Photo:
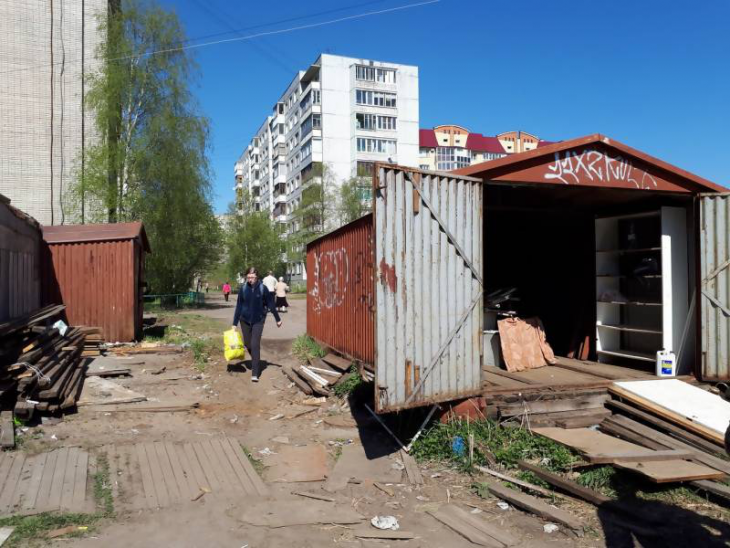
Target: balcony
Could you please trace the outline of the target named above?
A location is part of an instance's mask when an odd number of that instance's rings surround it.
[[[274,204],[285,204],[287,200],[287,196],[284,194],[279,194],[281,195],[276,195],[274,199]]]
[[[259,188],[261,185],[261,181],[260,179],[256,179],[256,180],[251,181],[250,186],[252,189],[257,188]]]

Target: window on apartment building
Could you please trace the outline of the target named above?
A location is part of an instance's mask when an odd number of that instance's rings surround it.
[[[458,147],[440,147],[437,149],[436,162],[437,170],[442,171],[448,171],[469,166],[471,162],[470,151],[466,149]]]
[[[357,177],[372,177],[374,172],[374,163],[370,162],[358,161],[357,164]]]
[[[311,139],[301,147],[301,158],[305,158],[311,155],[312,153],[312,141]]]
[[[313,104],[318,105],[321,103],[321,91],[318,89],[314,89],[313,91],[312,89],[312,94]]]
[[[368,90],[361,90],[359,88],[356,92],[356,103],[362,105],[378,106],[391,108],[395,108],[397,104],[397,96],[393,93],[372,91]]]
[[[312,117],[312,127],[315,129],[320,129],[321,127],[321,114],[313,114]]]
[[[429,170],[430,168],[430,166],[426,164],[422,164],[418,167],[422,170]]]
[[[372,130],[396,130],[396,118],[389,116],[381,116],[372,114],[356,113],[356,119],[357,129]]]
[[[356,80],[379,82],[382,83],[392,84],[396,83],[396,71],[392,69],[377,68],[359,65],[356,65]]]
[[[357,138],[357,150],[360,152],[368,152],[392,154],[396,154],[396,140],[361,138]]]

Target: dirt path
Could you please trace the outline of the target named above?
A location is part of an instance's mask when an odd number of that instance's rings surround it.
[[[154,401],[174,403],[198,401],[201,408],[183,413],[104,412],[83,408],[56,424],[46,424],[27,433],[26,451],[39,451],[62,446],[84,446],[93,451],[105,445],[154,441],[194,442],[221,435],[239,440],[256,459],[270,460],[262,454],[285,452],[296,446],[321,447],[325,449],[327,473],[331,473],[345,446],[363,447],[369,458],[380,456],[385,470],[398,469],[398,454],[380,426],[364,416],[353,422],[348,404],[333,398],[317,408],[301,404],[305,398],[281,372],[280,365],[294,362],[290,352],[291,341],[305,330],[305,300],[292,300],[290,312],[284,316],[285,327],[277,330],[273,322],[267,322],[261,356],[269,364],[258,384],[250,383],[250,370],[226,365],[219,351],[199,372],[190,355],[150,355],[129,365],[133,376],[116,381]],[[251,526],[241,520],[242,513],[255,499],[244,500],[205,495],[199,499],[163,509],[121,513],[87,538],[54,541],[57,545],[82,547],[105,546],[146,547],[150,546],[260,548],[264,547],[315,548],[326,546],[468,547],[473,545],[426,513],[449,501],[520,539],[520,546],[577,546],[575,537],[562,531],[546,535],[541,521],[514,510],[500,511],[495,500],[479,499],[471,489],[472,478],[442,468],[424,469],[425,486],[410,485],[406,479],[390,484],[391,496],[368,481],[347,484],[332,495],[338,505],[354,509],[368,519],[377,515],[395,515],[403,530],[414,532],[418,538],[406,541],[359,540],[352,527],[327,524],[273,528]],[[165,320],[170,325],[193,321],[215,334],[229,327],[234,305],[215,295],[205,308],[173,315]],[[270,502],[273,508],[286,499],[303,499],[290,493],[303,490],[323,493],[323,482],[297,483],[270,483],[272,467],[261,474],[272,490]],[[292,419],[295,414],[311,409],[315,410]],[[159,375],[152,374],[163,367],[167,368]],[[601,541],[585,545],[602,546]]]

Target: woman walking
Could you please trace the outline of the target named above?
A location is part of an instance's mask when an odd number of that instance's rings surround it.
[[[226,303],[229,299],[229,296],[231,292],[231,287],[228,281],[223,285],[222,290]]]
[[[245,345],[251,355],[252,365],[252,382],[258,382],[261,373],[260,358],[260,346],[267,310],[271,311],[277,322],[277,327],[281,327],[282,322],[274,303],[273,295],[258,278],[257,270],[252,267],[247,270],[245,282],[239,290],[233,321],[234,328],[240,323]]]
[[[276,307],[278,311],[283,312],[287,312],[288,303],[286,298],[286,294],[289,290],[288,285],[284,282],[284,278],[280,277],[275,287],[276,301]]]

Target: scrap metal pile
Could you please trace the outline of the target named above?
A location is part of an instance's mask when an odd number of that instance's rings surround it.
[[[13,408],[16,416],[22,419],[30,419],[35,412],[58,413],[75,407],[82,389],[85,375],[86,361],[83,357],[86,335],[90,328],[69,327],[58,322],[66,306],[61,305],[51,305],[19,318],[0,324],[0,393],[5,408]]]

